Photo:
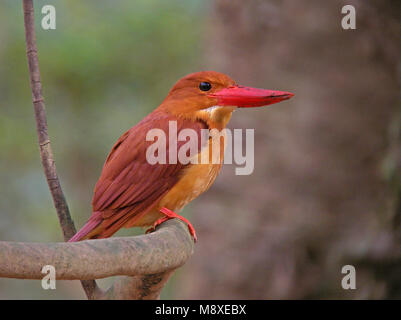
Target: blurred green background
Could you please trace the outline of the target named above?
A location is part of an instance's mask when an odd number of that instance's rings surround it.
[[[227,73],[241,84],[295,92],[295,99],[268,109],[235,112],[231,128],[255,128],[255,173],[250,176],[235,176],[233,166],[226,166],[211,190],[183,211],[196,227],[200,239],[193,258],[175,274],[163,292],[162,298],[240,298],[244,299],[293,298],[401,298],[400,203],[400,4],[395,1],[347,1],[261,1],[217,0],[53,1],[35,0],[36,29],[43,89],[47,111],[49,131],[58,171],[76,226],[81,227],[90,215],[92,191],[110,148],[119,136],[157,106],[177,80],[188,73],[210,69]],[[0,8],[0,240],[17,241],[62,241],[61,232],[40,163],[26,61],[21,1],[2,0]],[[62,299],[85,298],[78,281],[57,281],[57,290],[42,290],[39,281],[0,279],[0,299]],[[353,264],[357,271],[357,290],[346,291],[341,288],[341,265]],[[344,31],[341,27],[341,6],[353,3],[357,10],[357,29]],[[39,10],[45,3],[56,6],[57,30],[43,30],[40,26],[42,15]],[[139,234],[142,230],[123,230],[119,235]],[[104,287],[111,282],[107,279],[100,282]]]

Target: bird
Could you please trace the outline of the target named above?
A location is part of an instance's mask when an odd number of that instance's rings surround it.
[[[177,218],[185,222],[193,239],[197,242],[197,236],[194,227],[186,218],[178,214],[187,204],[209,189],[214,182],[222,166],[224,153],[223,147],[219,161],[204,163],[194,161],[186,163],[177,159],[163,163],[150,163],[146,153],[152,143],[147,138],[147,133],[153,129],[161,130],[167,135],[166,154],[180,149],[186,141],[178,141],[175,146],[169,139],[169,126],[171,122],[175,123],[178,134],[185,129],[190,129],[198,134],[198,140],[191,144],[195,151],[195,157],[199,159],[206,154],[206,159],[211,156],[212,145],[218,137],[211,136],[201,144],[201,132],[223,131],[229,121],[234,110],[238,108],[260,107],[289,99],[295,95],[289,92],[252,88],[239,85],[227,75],[214,71],[202,71],[189,74],[176,82],[160,105],[138,123],[122,135],[113,146],[104,164],[100,177],[95,186],[92,204],[92,214],[87,222],[68,242],[73,242],[90,239],[108,238],[121,228],[142,227],[149,227],[148,232],[153,230],[166,220]]]

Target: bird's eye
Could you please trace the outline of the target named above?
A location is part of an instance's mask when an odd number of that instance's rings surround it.
[[[199,85],[200,90],[205,91],[209,91],[212,87],[210,83],[208,82],[201,82]]]

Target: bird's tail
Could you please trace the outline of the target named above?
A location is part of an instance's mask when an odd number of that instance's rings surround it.
[[[102,218],[101,212],[98,211],[93,213],[87,223],[67,242],[75,242],[87,239],[89,239],[96,236],[102,230],[102,226],[101,224],[103,219]]]

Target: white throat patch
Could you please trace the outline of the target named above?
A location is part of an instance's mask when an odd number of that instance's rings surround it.
[[[205,111],[211,114],[212,113],[217,110],[224,107],[220,106],[217,105],[215,106],[210,107],[202,110]]]

